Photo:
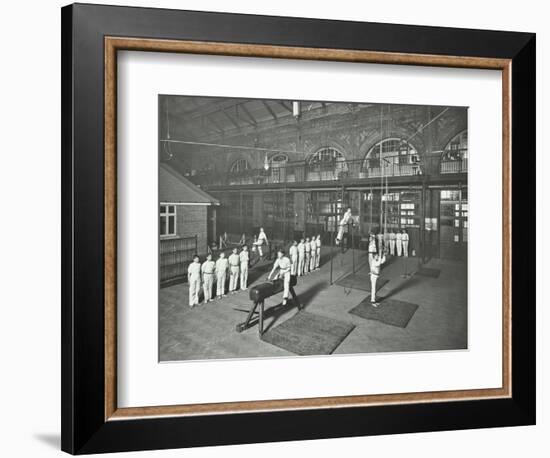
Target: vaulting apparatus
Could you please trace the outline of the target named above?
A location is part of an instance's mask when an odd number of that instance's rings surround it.
[[[263,336],[264,303],[266,299],[282,291],[283,291],[283,279],[277,279],[271,282],[267,282],[254,286],[250,291],[249,295],[250,299],[253,303],[248,313],[246,320],[236,326],[236,331],[240,333],[250,327],[250,321],[255,315],[258,316],[259,330],[259,336]],[[297,283],[297,275],[291,275],[289,292],[292,296],[293,303],[298,306],[299,311],[302,307],[294,289]],[[259,311],[255,310],[259,307]]]

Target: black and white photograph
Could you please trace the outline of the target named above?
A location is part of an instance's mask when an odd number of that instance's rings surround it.
[[[468,350],[468,107],[311,100],[258,99],[162,94],[158,96],[159,244],[159,362],[334,355],[368,353]]]

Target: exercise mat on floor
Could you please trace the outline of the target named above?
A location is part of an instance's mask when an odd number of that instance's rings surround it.
[[[350,333],[355,327],[355,325],[330,318],[301,311],[284,322],[263,334],[262,340],[271,344],[300,356],[313,355],[330,355]]]
[[[348,312],[365,319],[373,320],[397,327],[405,328],[408,324],[415,313],[419,306],[415,304],[391,299],[382,300],[377,308],[371,305],[370,298],[367,298]]]
[[[362,272],[363,273],[352,273],[336,281],[334,284],[347,288],[360,290],[370,292],[371,286],[370,274]],[[381,289],[389,280],[381,278],[377,279],[377,291]]]
[[[416,275],[420,275],[422,276],[434,278],[438,278],[440,274],[441,271],[439,269],[422,267],[416,272]]]

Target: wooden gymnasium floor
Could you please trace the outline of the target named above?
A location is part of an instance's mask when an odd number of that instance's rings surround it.
[[[376,321],[367,320],[347,313],[367,296],[367,292],[330,284],[330,253],[324,249],[321,270],[299,279],[296,291],[308,312],[353,323],[356,327],[334,352],[334,354],[467,349],[467,278],[465,262],[433,259],[425,266],[442,270],[438,278],[416,275],[404,279],[401,275],[406,272],[415,272],[419,266],[416,258],[392,258],[382,270],[381,277],[390,280],[377,294],[420,305],[406,328],[399,328]],[[188,287],[186,283],[160,289],[159,329],[159,360],[166,361],[259,357],[296,356],[291,353],[260,340],[257,325],[239,334],[235,330],[235,326],[246,318],[246,313],[234,309],[248,310],[251,304],[248,298],[248,291],[238,293],[216,301],[188,308]],[[349,273],[352,267],[352,251],[343,254],[339,253],[333,259],[333,274],[335,280]],[[265,321],[264,326],[268,329],[285,321],[298,311],[294,306],[287,306]],[[362,273],[368,272],[366,253],[356,250],[354,255],[356,264]],[[251,270],[250,276],[256,283],[265,281],[268,272]],[[266,301],[266,309],[281,303],[282,295],[278,294]]]

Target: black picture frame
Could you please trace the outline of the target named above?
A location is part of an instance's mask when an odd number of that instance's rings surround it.
[[[535,257],[523,253],[535,253],[535,64],[535,34],[526,33],[278,17],[79,4],[62,7],[62,387],[62,450],[75,454],[342,437],[535,424],[536,335],[535,322]],[[512,113],[512,225],[522,229],[512,232],[512,394],[511,398],[319,409],[152,418],[106,421],[104,407],[105,390],[104,257],[104,40],[105,36],[221,42],[439,55],[512,59]]]

